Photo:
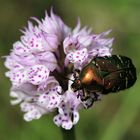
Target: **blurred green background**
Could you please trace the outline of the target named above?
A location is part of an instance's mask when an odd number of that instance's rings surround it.
[[[135,85],[128,90],[123,91],[118,94],[112,94],[105,96],[101,102],[96,103],[94,107],[88,110],[82,110],[80,113],[80,120],[76,127],[76,134],[77,140],[94,140],[92,139],[101,140],[140,140],[140,85],[139,87],[140,81],[139,75],[140,69],[140,5],[140,0],[70,0],[8,0],[0,0],[0,57],[9,54],[12,44],[19,39],[21,34],[19,30],[20,29],[27,25],[27,21],[32,16],[38,17],[40,19],[44,17],[44,11],[49,9],[53,6],[55,13],[61,16],[64,21],[70,26],[74,27],[79,16],[83,26],[87,25],[93,28],[93,33],[99,33],[111,29],[113,30],[111,34],[115,39],[113,47],[114,49],[114,53],[128,56],[132,59],[137,68],[138,79]],[[0,140],[62,140],[61,130],[56,126],[55,126],[52,120],[54,114],[47,115],[38,120],[27,123],[23,120],[21,110],[20,112],[19,106],[11,106],[9,94],[10,84],[9,80],[4,75],[6,69],[3,65],[4,60],[0,59]]]

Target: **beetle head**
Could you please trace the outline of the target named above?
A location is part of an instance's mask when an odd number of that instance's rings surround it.
[[[75,79],[72,85],[71,86],[72,90],[75,92],[82,89],[82,85],[80,79]]]

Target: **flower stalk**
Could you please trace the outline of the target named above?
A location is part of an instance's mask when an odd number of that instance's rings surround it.
[[[71,128],[73,129],[67,130],[66,130],[62,128],[61,129],[63,140],[76,140],[75,129],[75,127]]]

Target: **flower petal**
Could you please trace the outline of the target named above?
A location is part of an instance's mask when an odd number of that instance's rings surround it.
[[[37,65],[30,67],[27,74],[28,74],[28,81],[33,84],[36,85],[38,85],[44,82],[48,79],[49,73],[49,72],[48,68],[43,65]]]
[[[40,112],[36,109],[34,109],[24,114],[24,120],[28,121],[32,121],[34,119],[38,119],[42,116]]]
[[[75,111],[73,113],[73,123],[74,125],[78,123],[77,122],[79,121],[79,113]]]
[[[19,41],[18,41],[14,43],[13,46],[14,50],[12,50],[16,53],[14,54],[21,55],[25,55],[29,53],[29,49],[25,46]]]
[[[83,49],[79,50],[78,50],[74,52],[69,53],[66,58],[67,59],[72,63],[74,63],[75,68],[79,67],[79,68],[85,63],[88,61],[88,53],[86,48]]]
[[[66,37],[63,43],[63,46],[65,54],[67,54],[74,51],[75,50],[79,48],[79,46],[77,38],[73,38],[72,36],[68,36],[67,39]]]
[[[48,94],[43,94],[39,97],[38,102],[40,105],[48,109],[49,110],[51,110],[59,106],[60,103],[62,99],[61,95],[60,95],[55,92],[51,92]]]
[[[36,54],[36,58],[39,62],[41,64],[46,66],[50,71],[54,71],[55,68],[56,70],[57,65],[57,61],[55,56],[52,52],[48,51],[44,51],[46,52],[41,52],[43,53]]]
[[[18,86],[22,84],[27,81],[27,72],[25,71],[19,71],[13,72],[15,71],[11,72],[10,71],[9,77],[10,75],[10,80],[12,81],[13,85],[17,85]]]

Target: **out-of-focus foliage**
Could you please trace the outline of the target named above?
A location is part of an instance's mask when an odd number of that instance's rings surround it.
[[[45,10],[50,10],[51,6],[53,6],[54,11],[63,18],[66,23],[71,26],[75,24],[79,15],[82,25],[88,25],[93,28],[93,32],[98,33],[107,30],[111,28],[113,30],[111,36],[115,36],[114,47],[114,54],[120,54],[125,55],[131,58],[136,66],[137,67],[138,79],[135,85],[131,89],[123,91],[118,94],[111,94],[107,96],[104,96],[102,101],[95,104],[94,107],[88,110],[85,110],[80,113],[80,120],[76,127],[76,134],[78,140],[91,140],[95,139],[100,140],[140,140],[140,94],[139,95],[140,89],[140,79],[139,81],[140,73],[140,26],[140,1],[138,0],[91,0],[64,0],[23,0],[0,0],[0,56],[8,55],[13,44],[17,39],[18,41],[21,34],[19,30],[20,29],[27,25],[27,20],[32,16],[43,18]],[[28,123],[23,120],[21,112],[18,106],[11,106],[9,102],[10,98],[9,97],[10,81],[3,75],[6,70],[3,64],[4,60],[2,58],[0,61],[0,140],[44,140],[42,139],[50,140],[54,139],[61,140],[62,138],[61,134],[60,129],[55,126],[52,121],[53,115],[45,116],[39,120]]]

